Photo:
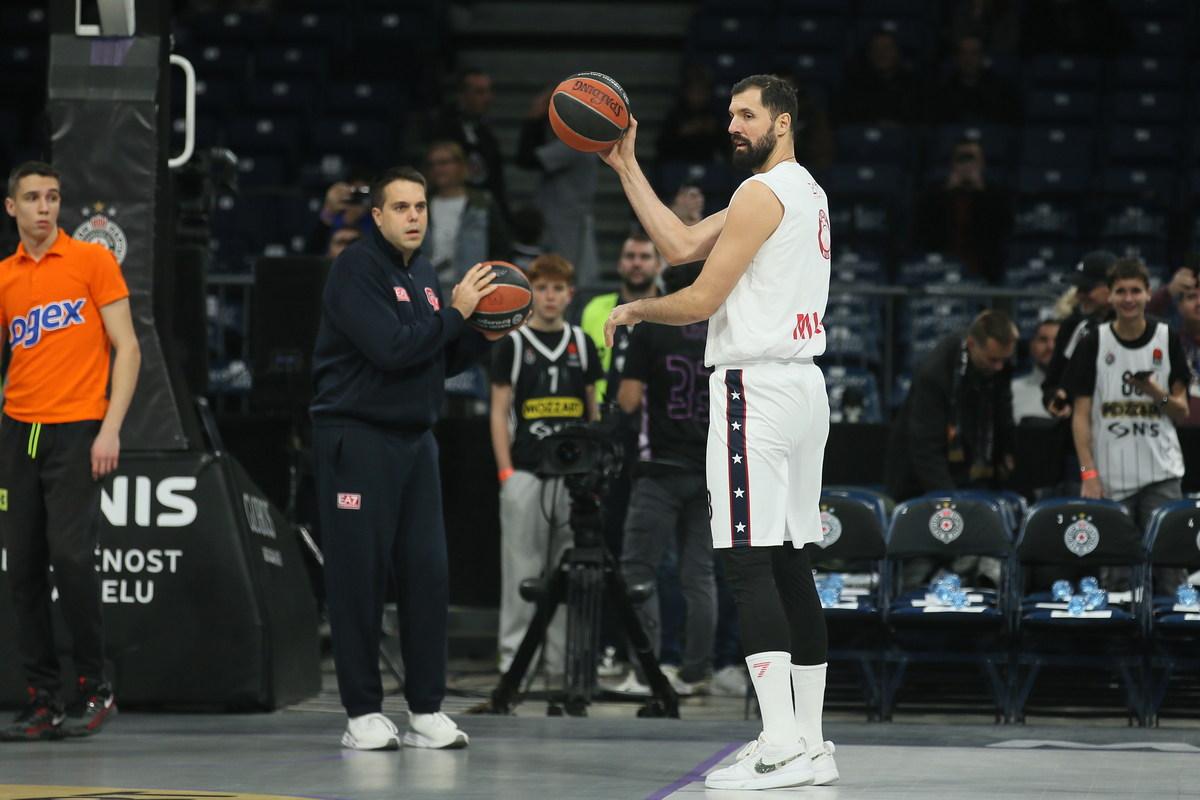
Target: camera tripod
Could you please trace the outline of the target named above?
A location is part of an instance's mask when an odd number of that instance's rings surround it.
[[[633,602],[647,602],[654,594],[654,584],[627,587],[614,557],[608,551],[601,536],[602,511],[597,487],[587,485],[585,475],[567,475],[565,480],[571,499],[570,525],[576,544],[566,551],[548,579],[536,578],[524,580],[519,589],[524,600],[537,603],[537,610],[508,671],[504,674],[483,711],[508,715],[516,705],[522,682],[536,652],[543,643],[550,620],[560,604],[566,604],[568,616],[562,692],[551,694],[550,714],[565,712],[572,716],[584,716],[595,692],[601,606],[606,590],[614,605],[624,632],[650,685],[652,696],[638,712],[639,717],[678,717],[678,697],[662,673],[649,639],[636,614]]]

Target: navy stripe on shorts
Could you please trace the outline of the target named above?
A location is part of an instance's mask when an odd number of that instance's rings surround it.
[[[742,370],[728,369],[725,376],[727,395],[727,427],[729,486],[729,498],[732,546],[751,546],[749,481],[745,434],[746,408]]]

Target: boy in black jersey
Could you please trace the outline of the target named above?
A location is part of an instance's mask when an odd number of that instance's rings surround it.
[[[593,341],[579,327],[564,323],[564,313],[574,294],[572,264],[556,254],[544,254],[531,263],[527,273],[533,292],[533,313],[527,325],[503,338],[495,347],[492,371],[491,434],[500,483],[501,561],[502,583],[499,638],[500,671],[506,673],[535,612],[535,606],[518,596],[521,580],[542,575],[555,565],[572,540],[568,525],[569,499],[561,478],[541,480],[533,473],[541,461],[541,441],[567,423],[598,420],[594,383],[604,375]],[[558,613],[547,631],[545,655],[547,675],[562,675],[566,614]]]

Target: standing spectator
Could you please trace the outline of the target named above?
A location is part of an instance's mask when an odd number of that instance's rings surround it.
[[[330,237],[329,245],[325,255],[328,259],[335,259],[349,246],[363,237],[362,231],[356,227],[343,227],[333,233]]]
[[[658,161],[711,162],[720,159],[727,160],[730,152],[727,117],[713,105],[713,82],[711,72],[704,66],[692,66],[685,71],[680,95],[663,122],[657,145]]]
[[[979,141],[963,138],[954,145],[950,161],[950,175],[944,182],[927,188],[914,201],[911,241],[911,250],[918,253],[935,252],[961,260],[970,272],[992,283],[999,282],[1003,265],[1003,243],[1014,225],[1009,193],[1002,188],[986,183],[984,179],[985,159]]]
[[[543,244],[547,251],[558,253],[576,266],[576,286],[590,286],[600,278],[592,210],[595,194],[598,160],[594,154],[577,151],[567,146],[551,132],[548,115],[552,88],[540,94],[533,102],[521,132],[517,160],[519,167],[540,172],[533,202],[544,215],[546,230]]]
[[[512,217],[513,249],[515,254],[511,262],[522,270],[526,270],[536,258],[545,252],[540,244],[545,231],[545,221],[541,211],[532,206],[527,205],[514,210]]]
[[[1019,33],[1018,0],[956,0],[948,13],[948,42],[954,42],[962,35],[973,34],[981,38],[990,52],[1010,54],[1016,53]]]
[[[912,124],[924,121],[925,113],[926,82],[915,71],[901,64],[902,53],[894,34],[881,30],[872,35],[867,44],[864,60],[848,72],[833,105],[833,116],[835,124]]]
[[[1027,417],[1052,418],[1051,414],[1042,401],[1042,385],[1045,379],[1045,371],[1053,356],[1055,342],[1060,326],[1058,322],[1053,320],[1045,320],[1039,324],[1029,345],[1032,364],[1032,371],[1013,378],[1012,383],[1013,409],[1014,422],[1019,423]]]
[[[937,121],[944,123],[990,123],[1006,125],[1020,124],[1022,111],[1018,96],[1010,81],[994,72],[986,66],[987,56],[982,38],[976,35],[966,34],[958,38],[955,44],[954,68],[940,88],[932,110]]]
[[[1180,338],[1191,372],[1191,380],[1189,386],[1189,416],[1180,424],[1190,426],[1200,425],[1200,289],[1196,278],[1197,254],[1189,255],[1186,266],[1177,271],[1168,285],[1158,290],[1147,305],[1147,313],[1169,319],[1168,314],[1178,318]]]
[[[306,238],[305,252],[311,255],[326,254],[331,244],[332,234],[343,228],[355,228],[361,233],[368,233],[373,226],[372,218],[369,212],[369,188],[372,177],[365,171],[356,169],[348,173],[346,180],[334,183],[327,191],[317,217],[313,222]]]
[[[1177,304],[1186,290],[1197,286],[1197,269],[1200,265],[1200,253],[1189,253],[1184,266],[1178,269],[1167,284],[1159,288],[1152,296],[1147,306],[1146,313],[1163,319],[1173,326],[1178,327],[1180,322]]]
[[[474,264],[490,260],[509,260],[512,255],[512,241],[504,218],[487,190],[470,187],[466,184],[468,168],[464,152],[457,142],[447,140],[433,143],[426,151],[426,176],[430,186],[429,219],[430,258],[445,290],[454,287]]]
[[[1026,56],[1043,54],[1086,55],[1105,57],[1114,57],[1129,50],[1132,39],[1128,26],[1119,13],[1113,9],[1107,0],[1040,0],[1025,3],[1022,15],[1020,36],[1022,52]]]
[[[1066,279],[1072,286],[1058,302],[1060,325],[1051,360],[1047,366],[1045,378],[1042,385],[1043,402],[1049,412],[1059,419],[1069,419],[1072,413],[1071,399],[1063,383],[1063,376],[1075,349],[1091,328],[1111,318],[1113,313],[1109,300],[1107,273],[1118,257],[1108,251],[1093,251],[1083,257]]]
[[[497,138],[485,119],[490,110],[493,97],[493,82],[488,74],[478,69],[468,69],[460,73],[455,103],[444,107],[432,120],[427,133],[427,142],[450,140],[458,143],[464,152],[468,168],[467,184],[473,188],[488,190],[504,215],[508,215],[506,187],[503,169],[503,158]]]

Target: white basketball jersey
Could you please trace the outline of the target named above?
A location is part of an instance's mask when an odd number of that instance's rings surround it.
[[[1145,396],[1124,380],[1126,375],[1149,370],[1155,382],[1169,391],[1169,378],[1171,370],[1169,340],[1171,333],[1168,325],[1150,321],[1156,328],[1148,343],[1136,349],[1127,347],[1116,339],[1111,322],[1100,325],[1096,367],[1096,384],[1092,397],[1091,423],[1095,464],[1108,498],[1123,500],[1149,484],[1184,476],[1184,463],[1175,425],[1156,402]]]
[[[747,179],[767,184],[785,209],[779,226],[764,243],[730,294],[709,322],[705,361],[709,367],[731,366],[745,363],[791,361],[822,355],[826,345],[824,322],[830,282],[830,229],[826,194],[805,168],[791,161],[780,163],[767,172]]]

